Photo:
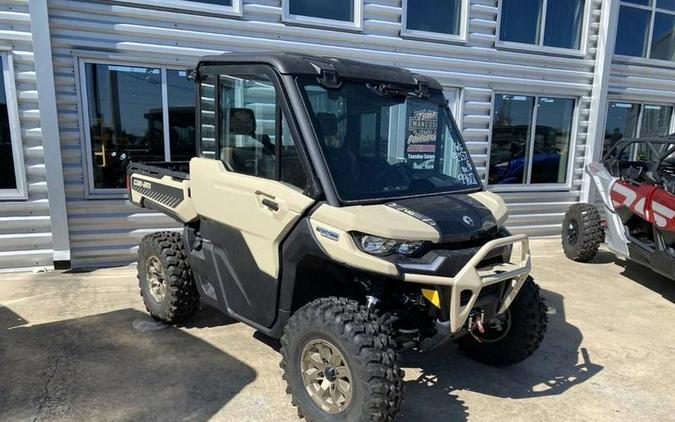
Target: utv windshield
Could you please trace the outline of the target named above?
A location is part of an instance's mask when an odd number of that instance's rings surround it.
[[[344,201],[362,201],[464,191],[474,191],[481,188],[474,166],[445,105],[445,100],[441,92],[433,92],[427,97],[421,97],[412,92],[388,89],[384,86],[372,83],[343,81],[339,88],[332,89],[321,86],[316,78],[298,78],[298,83],[305,99],[324,156],[340,199]]]

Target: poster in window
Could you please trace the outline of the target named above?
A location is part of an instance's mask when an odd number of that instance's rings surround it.
[[[437,151],[438,127],[438,111],[425,109],[415,110],[414,107],[409,107],[408,122],[408,129],[406,139],[406,144],[405,157],[407,162],[413,169],[426,170],[434,169],[435,165]]]

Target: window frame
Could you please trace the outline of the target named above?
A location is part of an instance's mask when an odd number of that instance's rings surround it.
[[[161,96],[163,115],[163,135],[164,161],[171,161],[169,116],[168,111],[168,88],[166,76],[166,70],[189,71],[189,67],[184,66],[160,63],[150,63],[133,60],[113,59],[94,57],[86,57],[78,56],[76,60],[76,86],[80,119],[80,134],[82,159],[84,170],[84,199],[124,199],[129,196],[126,188],[96,188],[93,171],[94,165],[91,157],[93,150],[91,142],[88,93],[85,68],[86,64],[99,64],[111,66],[125,66],[155,68],[160,69],[160,75],[162,83],[161,90]]]
[[[363,30],[364,0],[350,0],[353,4],[354,15],[352,21],[345,21],[333,19],[320,18],[302,15],[290,14],[290,0],[282,0],[282,22],[286,24],[312,27],[335,30],[342,30],[359,32]]]
[[[491,99],[490,112],[489,136],[485,172],[485,178],[484,185],[490,190],[496,192],[519,192],[526,188],[529,191],[558,191],[571,190],[573,183],[574,169],[574,165],[576,157],[576,150],[579,127],[579,119],[581,98],[577,96],[540,93],[515,93],[507,91],[494,91]],[[572,127],[570,133],[569,155],[566,172],[566,181],[563,183],[532,183],[506,184],[489,184],[489,178],[493,132],[496,95],[508,95],[533,97],[535,106],[532,115],[532,128],[528,142],[528,150],[531,158],[536,134],[537,110],[536,106],[541,98],[569,99],[574,100],[574,109],[572,115]],[[528,179],[531,179],[532,165],[531,160],[527,165],[527,170]]]
[[[541,38],[538,44],[532,44],[509,41],[505,41],[500,39],[502,17],[502,9],[503,1],[499,0],[495,34],[495,48],[506,50],[531,52],[542,53],[547,53],[552,55],[567,56],[581,58],[586,56],[587,52],[588,37],[591,11],[593,0],[584,0],[583,15],[581,26],[581,33],[580,46],[578,49],[572,48],[550,47],[543,44],[545,35],[546,13],[548,2],[553,0],[543,0],[541,20]]]
[[[309,197],[316,199],[321,195],[322,189],[318,184],[304,138],[298,125],[292,105],[292,101],[287,96],[288,92],[285,84],[290,83],[295,84],[295,75],[279,75],[271,66],[263,64],[212,64],[201,68],[202,73],[213,80],[215,92],[215,153],[213,157],[203,157],[201,147],[201,125],[198,120],[196,137],[197,151],[197,157],[216,160],[221,162],[225,168],[242,176],[259,178],[280,183],[297,190]],[[276,93],[276,114],[275,135],[281,135],[282,127],[281,120],[285,120],[298,155],[299,160],[305,177],[305,187],[299,187],[283,180],[282,162],[277,162],[276,171],[278,178],[272,179],[233,171],[220,157],[221,148],[220,129],[220,78],[227,75],[234,76],[238,74],[254,74],[256,73],[264,74],[269,77],[274,86]],[[200,117],[201,109],[201,102],[197,101],[196,114]],[[281,142],[275,142],[275,150],[282,147]]]
[[[655,19],[656,13],[662,13],[675,16],[675,11],[667,9],[657,8],[657,0],[651,0],[651,6],[640,5],[635,3],[631,3],[619,0],[619,14],[621,7],[628,7],[643,10],[650,12],[650,18],[648,31],[646,56],[634,56],[618,54],[615,53],[616,49],[613,53],[613,59],[623,62],[645,65],[652,65],[657,64],[660,66],[675,68],[675,60],[666,60],[653,58],[649,57],[651,53]],[[619,31],[618,24],[616,30]],[[641,104],[645,103],[639,102]]]
[[[642,129],[642,123],[644,110],[646,105],[670,107],[672,108],[671,113],[668,134],[675,132],[675,102],[671,103],[652,101],[623,99],[621,98],[611,97],[607,99],[607,107],[608,111],[611,103],[622,103],[636,105],[639,107],[638,117],[636,129],[636,138],[640,138]],[[606,113],[602,128],[603,137],[601,147],[604,151],[605,136],[607,128],[607,119],[608,113]],[[621,139],[629,139],[627,136]]]
[[[428,41],[453,42],[458,43],[464,43],[468,42],[469,0],[458,0],[461,2],[460,9],[460,26],[458,35],[411,29],[407,27],[408,2],[411,0],[402,0],[401,13],[401,27],[400,36],[403,38],[407,38]]]
[[[20,119],[17,100],[16,82],[14,72],[13,58],[11,50],[0,48],[0,57],[2,60],[2,67],[0,70],[3,74],[10,133],[10,138],[12,149],[12,158],[14,165],[16,188],[12,189],[0,189],[0,201],[11,200],[27,200],[28,196],[26,175]]]
[[[283,114],[281,107],[280,88],[276,80],[276,76],[272,70],[265,67],[259,67],[256,72],[255,66],[251,68],[252,72],[247,72],[247,66],[232,65],[229,73],[219,73],[216,77],[216,84],[215,88],[216,96],[215,106],[216,130],[216,155],[215,159],[221,162],[228,171],[239,175],[252,177],[279,182],[281,182],[281,163],[279,154],[281,147],[281,121]],[[223,110],[221,107],[222,92],[221,90],[223,78],[231,77],[246,81],[252,80],[243,78],[253,75],[267,77],[275,90],[274,113],[275,118],[274,125],[275,142],[273,143],[275,153],[274,164],[274,177],[267,177],[256,174],[244,173],[234,169],[230,163],[224,160],[221,154],[223,137],[221,131],[221,125],[223,121]],[[240,101],[243,100],[244,91],[238,92],[234,91]],[[258,116],[254,116],[256,120],[256,126],[258,123]],[[232,148],[240,147],[236,145]]]
[[[243,14],[243,0],[232,0],[232,6],[218,5],[195,0],[117,0],[117,2],[135,4],[159,8],[164,8],[177,9],[194,12],[233,17],[241,17]]]

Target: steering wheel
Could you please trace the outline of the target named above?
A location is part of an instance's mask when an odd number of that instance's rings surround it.
[[[411,184],[411,180],[407,173],[408,164],[404,162],[400,162],[393,165],[387,165],[384,169],[374,176],[374,183],[379,185],[381,180],[386,179],[382,184],[386,187],[392,187],[407,186]],[[399,182],[396,182],[397,178]]]

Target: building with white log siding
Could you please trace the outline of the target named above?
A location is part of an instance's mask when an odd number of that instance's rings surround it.
[[[485,185],[505,198],[511,212],[507,225],[513,232],[535,235],[558,235],[566,208],[593,195],[582,167],[602,153],[604,144],[625,136],[674,132],[675,78],[675,8],[672,1],[656,0],[339,0],[100,0],[4,0],[0,5],[0,56],[3,74],[0,108],[0,269],[59,266],[88,267],[123,265],[134,261],[137,243],[146,234],[159,229],[177,228],[174,221],[159,213],[137,208],[127,202],[122,170],[131,158],[186,159],[194,148],[194,96],[185,73],[201,56],[229,52],[258,51],[285,51],[347,58],[402,67],[437,78],[445,89],[452,110]]]

